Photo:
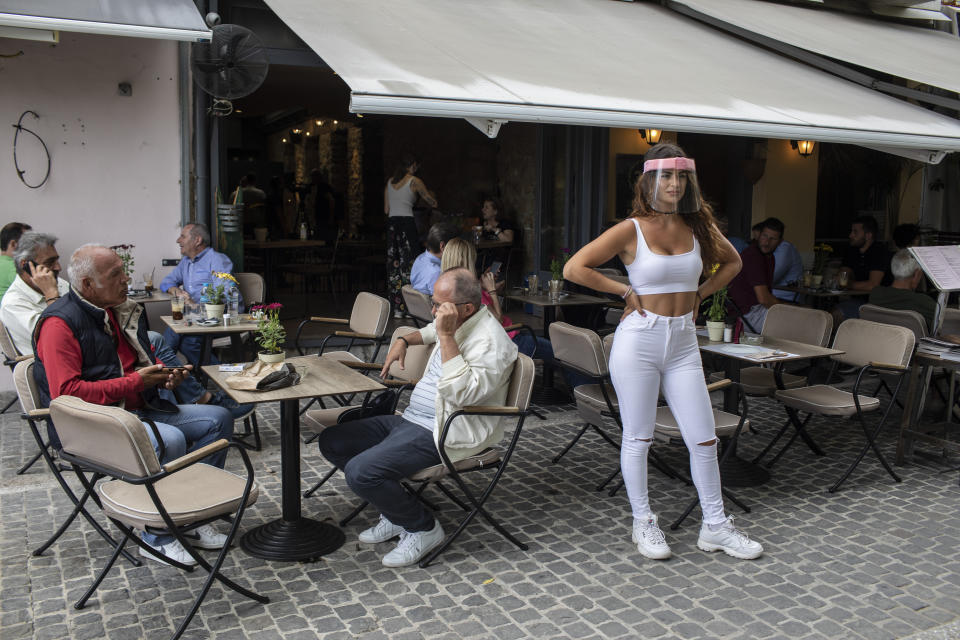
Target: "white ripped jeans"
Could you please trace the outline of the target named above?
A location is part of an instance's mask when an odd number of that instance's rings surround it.
[[[649,505],[647,480],[648,470],[647,456],[654,433],[658,397],[660,388],[676,420],[690,455],[691,476],[698,492],[704,523],[719,524],[725,520],[721,490],[713,412],[704,377],[692,313],[678,317],[661,316],[645,310],[645,317],[634,311],[621,322],[616,331],[609,364],[612,382],[616,390],[623,427],[621,454],[621,470],[634,518],[643,519],[652,513]]]

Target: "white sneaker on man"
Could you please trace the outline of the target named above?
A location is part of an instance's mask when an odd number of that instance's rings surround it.
[[[193,566],[198,563],[186,550],[179,541],[174,540],[165,544],[152,544],[145,542],[149,546],[161,553],[184,565]],[[165,561],[153,555],[141,547],[138,552],[141,556],[163,564],[170,564]]]
[[[400,541],[394,549],[383,557],[382,564],[387,567],[403,567],[417,563],[432,550],[441,544],[445,538],[444,532],[439,522],[435,520],[435,525],[431,530],[412,533],[405,531],[401,534]]]
[[[361,532],[358,537],[360,543],[374,544],[387,541],[403,534],[405,530],[400,526],[394,524],[381,514],[379,522],[376,525]]]
[[[721,550],[733,557],[741,559],[756,559],[764,552],[761,544],[752,540],[743,532],[735,528],[733,522],[733,516],[729,516],[726,521],[715,530],[705,523],[702,524],[697,545],[702,550],[710,552]]]
[[[206,524],[183,534],[190,544],[196,548],[210,550],[214,550],[221,549],[226,542],[227,536],[219,532],[210,524]]]
[[[637,544],[639,552],[647,558],[658,560],[671,558],[672,552],[666,541],[664,535],[657,523],[657,516],[652,514],[646,519],[634,519],[633,526],[632,541]]]

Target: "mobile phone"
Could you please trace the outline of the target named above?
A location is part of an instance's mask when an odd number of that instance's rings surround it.
[[[183,367],[162,367],[160,372],[165,373],[173,373],[177,371],[187,372],[187,369]]]
[[[498,261],[493,261],[489,268],[489,272],[495,276],[498,275],[500,270],[502,266],[502,262]]]

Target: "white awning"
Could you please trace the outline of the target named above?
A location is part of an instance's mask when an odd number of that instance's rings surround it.
[[[960,38],[951,33],[818,8],[752,0],[672,0],[671,5],[684,5],[702,15],[733,26],[755,35],[772,39],[812,53],[935,87],[960,93]]]
[[[191,0],[69,0],[0,0],[0,36],[40,39],[43,33],[62,31],[197,42],[210,40],[211,32]],[[30,31],[40,32],[33,38]]]
[[[682,131],[876,145],[897,148],[960,151],[960,122],[859,86],[766,51],[656,5],[605,0],[486,0],[482,2],[452,2],[445,0],[318,2],[311,0],[266,0],[268,5],[340,75],[352,90],[351,109],[356,112],[467,118],[494,133],[498,121],[508,120],[632,128],[659,128]]]

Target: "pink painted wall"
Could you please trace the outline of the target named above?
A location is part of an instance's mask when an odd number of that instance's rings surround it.
[[[15,220],[30,223],[36,230],[57,234],[63,270],[73,250],[84,243],[133,244],[137,275],[157,264],[157,280],[169,269],[158,268],[162,257],[179,257],[176,239],[181,216],[179,99],[178,94],[177,44],[169,41],[62,33],[59,45],[0,38],[0,53],[9,54],[22,50],[24,55],[0,60],[0,224]],[[40,189],[28,189],[18,180],[10,151],[15,131],[11,126],[27,108],[36,112],[41,119],[25,118],[24,125],[40,134],[50,151],[52,166],[49,181]],[[42,175],[42,151],[32,138],[22,134],[17,156],[29,179]],[[118,83],[132,84],[132,97],[119,96]],[[7,379],[0,386],[13,387]]]

